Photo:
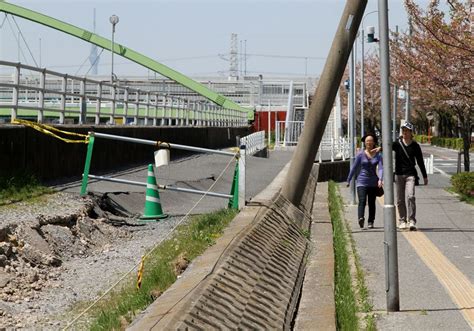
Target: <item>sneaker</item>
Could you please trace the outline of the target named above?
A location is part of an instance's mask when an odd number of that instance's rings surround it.
[[[416,226],[416,222],[414,220],[410,220],[409,223],[409,230],[411,231],[415,231],[417,230]]]
[[[407,222],[402,220],[399,223],[398,228],[401,230],[406,230],[408,227]]]
[[[359,218],[358,222],[359,226],[361,229],[364,228],[364,222],[365,222],[364,218]]]
[[[369,222],[368,224],[368,228],[371,229],[375,228],[374,227],[374,223],[373,222]]]

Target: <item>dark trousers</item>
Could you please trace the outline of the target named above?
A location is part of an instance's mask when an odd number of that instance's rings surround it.
[[[376,192],[376,187],[370,187],[360,186],[357,187],[358,199],[358,218],[364,218],[365,206],[367,202],[369,211],[368,217],[368,222],[373,223],[375,218],[376,204],[375,206]]]

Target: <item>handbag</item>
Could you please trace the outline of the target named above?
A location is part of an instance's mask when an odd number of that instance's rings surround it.
[[[415,186],[419,186],[420,184],[419,180],[420,180],[418,173],[416,169],[415,164],[413,164],[404,146],[404,145],[400,138],[399,141],[401,147],[409,161],[411,165],[412,165],[415,172]],[[394,174],[394,182],[395,180],[395,172]]]
[[[376,190],[376,196],[379,197],[380,197],[384,195],[384,191],[383,186],[379,187],[377,185]]]

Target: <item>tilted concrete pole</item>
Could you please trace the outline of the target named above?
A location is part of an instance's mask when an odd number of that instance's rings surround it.
[[[328,119],[330,115],[339,86],[366,6],[368,0],[352,0],[347,1],[332,45],[322,74],[315,92],[315,96],[306,117],[304,129],[302,133],[282,190],[282,195],[296,206],[300,204],[305,186],[315,159]]]

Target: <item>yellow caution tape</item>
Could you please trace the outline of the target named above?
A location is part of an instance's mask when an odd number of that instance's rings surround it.
[[[21,124],[32,128],[47,135],[54,137],[63,141],[67,143],[82,143],[89,144],[89,136],[87,135],[66,131],[60,130],[54,127],[43,124],[28,121],[19,119],[15,119],[10,122],[16,124]],[[52,132],[54,131],[68,135],[82,137],[86,139],[80,140],[76,140],[64,138]]]
[[[167,149],[170,149],[170,144],[166,142],[160,141],[156,141],[156,145],[159,147]],[[161,144],[164,144],[164,146],[161,146]]]
[[[142,256],[140,264],[138,268],[137,279],[137,286],[136,284],[137,289],[140,289],[141,287],[142,279],[143,275],[144,267],[145,256]]]

